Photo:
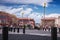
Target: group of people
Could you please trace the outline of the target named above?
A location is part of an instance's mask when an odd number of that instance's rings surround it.
[[[46,26],[48,25],[44,26],[43,25],[43,30],[46,31],[50,31],[51,30],[51,26]]]

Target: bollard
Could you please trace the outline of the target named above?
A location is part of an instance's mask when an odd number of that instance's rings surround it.
[[[57,40],[57,27],[51,27],[51,40]]]
[[[24,35],[25,33],[25,26],[24,24],[23,33]]]
[[[14,30],[15,33],[15,28],[13,28]]]
[[[59,27],[59,31],[60,33],[60,29]]]
[[[8,27],[5,27],[4,25],[2,32],[3,40],[8,40]]]
[[[19,28],[17,28],[17,32],[19,33]]]
[[[12,33],[13,28],[11,26],[10,30]]]
[[[50,28],[47,29],[50,31]]]
[[[11,31],[11,27],[9,27],[8,30]]]
[[[9,26],[8,31],[11,31],[10,27]]]

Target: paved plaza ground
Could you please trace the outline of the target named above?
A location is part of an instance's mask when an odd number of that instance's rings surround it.
[[[51,40],[51,37],[49,36],[45,36],[33,35],[21,34],[9,34],[8,36],[8,40]],[[0,40],[2,40],[2,35],[0,33]],[[60,37],[58,37],[57,40],[60,40]]]
[[[23,30],[21,28],[18,34],[17,31],[17,29],[15,32],[11,31],[13,32],[9,31],[9,35],[8,36],[9,38],[7,39],[12,40],[51,40],[51,32],[49,31],[38,30],[34,29],[32,30],[26,29],[25,32],[26,30],[25,34],[23,34]],[[57,36],[57,40],[60,40],[60,33],[58,31]],[[2,30],[0,30],[0,40],[2,40]]]
[[[46,31],[33,29],[33,30],[26,29],[25,32],[25,34],[34,35],[46,36],[51,36],[51,31]],[[17,32],[17,28],[14,33],[14,30],[11,31],[13,32],[9,31],[9,34],[19,34],[23,34],[23,29],[21,29],[20,28],[19,33]],[[60,33],[58,32],[57,31],[57,36],[60,37]],[[0,30],[0,34],[2,34],[2,30]]]

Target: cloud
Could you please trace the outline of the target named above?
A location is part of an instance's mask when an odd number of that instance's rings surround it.
[[[7,6],[0,5],[0,10],[4,10],[3,11],[7,9],[7,10],[10,9],[11,9],[11,7],[7,7]]]
[[[29,14],[32,13],[33,9],[31,8],[26,8],[26,9],[21,11],[20,13],[21,17],[23,12],[24,13],[23,17],[28,17]]]
[[[6,6],[0,5],[0,11],[9,12],[7,13],[14,14],[18,17],[22,17],[22,13],[24,13],[24,17],[26,17],[34,10],[31,8],[27,8],[24,10],[23,6],[22,6],[15,8],[11,6],[10,7]]]
[[[22,7],[20,8],[21,7],[17,8],[5,6],[1,6],[0,4],[0,11],[4,11],[12,14],[12,13],[16,13],[21,11],[22,10],[24,9]]]
[[[34,19],[36,23],[40,23],[42,15],[41,13],[34,12],[32,13],[27,17],[32,18]]]
[[[7,3],[11,3],[22,4],[33,4],[37,5],[44,6],[44,1],[46,4],[47,7],[49,4],[49,2],[52,2],[52,0],[2,0],[2,2]]]
[[[52,13],[48,15],[45,15],[45,17],[56,17],[56,19],[59,15],[60,17],[60,14],[56,13]]]
[[[34,10],[31,8],[26,8],[28,9],[24,10],[24,13],[27,14],[32,12]]]
[[[37,9],[39,8],[35,6],[34,8]]]

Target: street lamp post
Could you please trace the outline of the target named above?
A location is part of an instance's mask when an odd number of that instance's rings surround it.
[[[45,28],[45,13],[46,3],[44,1],[44,12],[43,17],[44,21],[43,28],[44,28],[43,31]]]
[[[44,3],[44,20],[45,18],[45,13],[46,3]]]
[[[22,12],[22,18],[23,30],[23,34],[25,34],[25,25],[23,19],[24,12],[23,14]]]

